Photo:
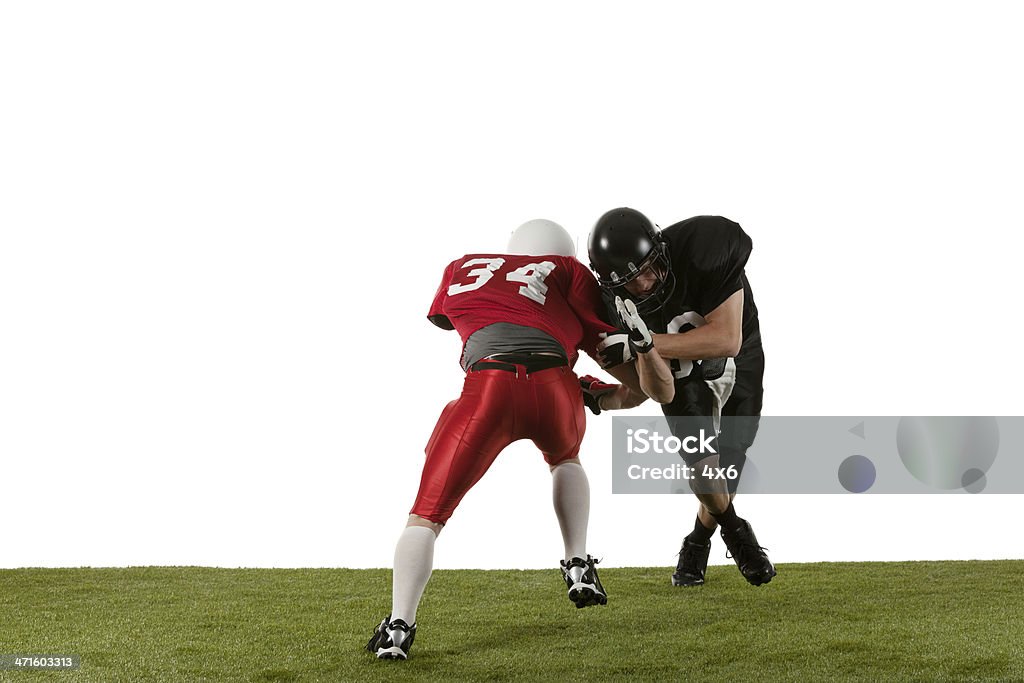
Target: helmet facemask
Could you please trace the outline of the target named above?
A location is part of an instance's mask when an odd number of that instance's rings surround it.
[[[643,315],[655,312],[665,304],[674,292],[676,281],[667,252],[667,246],[662,242],[657,244],[639,266],[629,262],[629,272],[623,273],[611,272],[608,278],[599,278],[600,285],[617,296],[630,299],[636,304],[638,312]],[[658,283],[650,293],[643,297],[630,293],[625,286],[636,279],[648,267],[654,271],[658,279]]]

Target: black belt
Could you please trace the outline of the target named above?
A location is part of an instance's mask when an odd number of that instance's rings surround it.
[[[557,356],[537,354],[502,354],[479,360],[468,368],[469,373],[484,370],[499,370],[519,373],[521,368],[528,374],[551,368],[565,367],[569,364],[564,358]]]

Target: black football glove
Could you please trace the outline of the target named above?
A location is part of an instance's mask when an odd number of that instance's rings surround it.
[[[601,412],[599,397],[616,391],[620,385],[603,383],[599,378],[587,375],[580,378],[580,384],[582,389],[585,406],[598,416]]]
[[[646,324],[638,313],[635,303],[628,299],[624,300],[617,296],[615,300],[616,308],[623,327],[627,331],[631,350],[637,354],[644,354],[650,351],[654,346],[653,338]]]
[[[628,331],[619,330],[609,333],[600,333],[601,340],[596,347],[598,363],[603,370],[635,360],[636,355],[632,350]]]

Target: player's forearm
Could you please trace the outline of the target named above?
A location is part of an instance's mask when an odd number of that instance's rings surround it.
[[[664,359],[700,360],[706,358],[735,357],[739,352],[743,337],[724,327],[710,323],[683,333],[653,334],[655,347]]]
[[[603,410],[622,410],[634,408],[645,402],[649,397],[660,403],[668,403],[674,399],[675,386],[670,366],[653,350],[634,363],[628,363],[618,368],[613,368],[609,371],[623,382],[617,390],[600,398],[600,405]]]
[[[616,410],[629,409],[640,405],[647,400],[648,396],[644,393],[635,363],[630,362],[606,369],[610,374],[622,383],[617,391],[601,397],[600,402],[601,408],[605,410]]]
[[[645,394],[657,402],[662,404],[669,403],[674,399],[675,391],[675,382],[669,365],[661,356],[656,346],[655,348],[646,353],[639,354],[636,362],[641,388]]]
[[[598,400],[600,408],[605,411],[620,410],[630,409],[639,405],[648,398],[646,395],[638,394],[625,385],[619,385],[615,391],[601,396]]]

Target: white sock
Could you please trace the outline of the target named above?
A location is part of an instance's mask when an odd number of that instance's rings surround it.
[[[583,467],[578,463],[563,463],[552,470],[553,496],[554,507],[562,533],[566,562],[573,557],[586,558],[586,544],[589,515],[590,496],[589,483]]]
[[[401,619],[411,626],[415,624],[417,607],[432,571],[433,554],[436,535],[432,529],[420,526],[411,526],[404,529],[397,544],[394,557],[392,620]]]

